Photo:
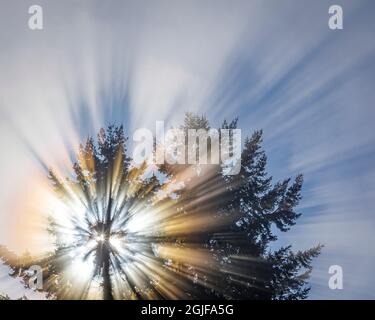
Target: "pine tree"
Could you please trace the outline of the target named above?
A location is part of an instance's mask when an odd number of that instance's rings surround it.
[[[323,246],[319,245],[306,251],[293,252],[290,246],[272,252],[269,245],[277,240],[277,236],[273,231],[272,226],[282,232],[287,232],[300,216],[295,210],[301,199],[301,190],[303,182],[303,175],[298,175],[292,182],[290,178],[272,184],[272,178],[266,172],[267,157],[261,147],[262,139],[262,131],[255,131],[251,137],[245,140],[241,158],[241,169],[239,175],[229,176],[223,176],[221,170],[216,170],[209,178],[210,184],[215,186],[220,185],[225,189],[216,197],[211,195],[209,210],[217,215],[232,215],[234,222],[219,234],[212,234],[207,244],[213,250],[217,263],[230,271],[225,276],[225,282],[220,279],[213,279],[222,285],[219,290],[209,290],[208,294],[231,299],[302,299],[306,298],[310,289],[307,280],[312,269],[311,265],[312,259],[318,256]],[[185,117],[184,129],[209,129],[208,119],[188,113]],[[223,129],[237,129],[237,118],[230,122],[224,121],[222,125]],[[199,192],[199,187],[189,191],[189,198],[194,198]],[[208,185],[206,181],[200,186],[207,191]]]
[[[85,259],[89,259],[90,254],[94,256],[95,269],[92,278],[101,278],[102,296],[104,300],[114,300],[114,289],[112,275],[115,268],[125,279],[130,288],[132,294],[140,299],[139,290],[123,269],[124,262],[116,247],[111,244],[111,239],[127,240],[133,236],[126,233],[123,227],[131,217],[132,213],[131,208],[141,201],[147,206],[160,188],[159,182],[155,178],[145,179],[140,178],[146,169],[145,164],[138,168],[129,168],[129,159],[126,154],[126,140],[122,126],[118,127],[111,125],[106,130],[101,129],[98,135],[97,147],[92,138],[88,138],[85,144],[80,146],[78,161],[73,165],[75,179],[70,179],[64,184],[51,169],[49,173],[49,178],[52,183],[57,194],[73,207],[76,200],[72,198],[72,189],[75,196],[81,198],[86,207],[85,215],[83,224],[78,222],[76,217],[72,216],[72,221],[75,226],[80,237],[74,246],[79,246],[91,241],[95,243],[92,249],[87,252]],[[57,298],[79,298],[85,295],[85,292],[79,292],[77,296],[73,291],[66,293],[70,281],[61,276],[69,263],[66,254],[71,248],[64,243],[59,227],[54,225],[54,221],[51,221],[50,231],[56,238],[56,251],[48,260],[47,268],[49,272],[47,279],[51,284],[51,279],[58,280],[59,286],[51,285],[51,290]],[[152,249],[150,244],[141,248],[150,254]],[[131,256],[127,254],[127,260],[132,260]],[[137,241],[142,242],[138,236]]]
[[[312,259],[319,256],[321,245],[305,251],[293,252],[290,246],[271,251],[270,245],[291,228],[300,216],[296,209],[301,199],[302,175],[274,183],[266,170],[267,158],[262,147],[262,131],[257,131],[244,141],[239,174],[232,176],[223,175],[223,166],[217,164],[193,165],[159,165],[151,175],[147,163],[134,168],[127,153],[124,128],[111,125],[106,129],[101,129],[96,140],[89,138],[79,149],[77,160],[73,167],[73,175],[63,180],[51,169],[47,175],[57,195],[69,208],[69,234],[74,240],[66,241],[67,228],[51,217],[48,229],[55,240],[55,250],[41,257],[17,256],[0,246],[0,258],[27,281],[30,277],[25,270],[32,264],[42,265],[45,284],[44,289],[52,299],[76,299],[87,298],[93,280],[99,280],[103,299],[170,299],[177,298],[202,299],[305,299],[309,293],[308,278],[311,271]],[[89,281],[77,289],[72,282],[75,278],[67,272],[72,262],[72,254],[81,248],[85,249],[83,261],[93,260],[94,270]],[[156,224],[143,232],[128,229],[129,222],[141,212],[151,212]],[[203,116],[187,113],[181,129],[210,129],[209,121]],[[196,261],[180,255],[191,250],[204,253],[204,261]],[[237,119],[230,122],[223,121],[222,129],[237,129]],[[120,242],[120,246],[112,244],[113,238]],[[207,153],[211,152],[211,144],[209,140]],[[165,191],[178,185],[173,191]],[[206,221],[199,225],[195,221]]]

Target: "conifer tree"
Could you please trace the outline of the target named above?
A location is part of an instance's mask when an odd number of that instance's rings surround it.
[[[51,216],[48,229],[55,240],[55,251],[34,258],[26,254],[22,258],[0,246],[0,258],[27,282],[30,276],[25,270],[34,263],[43,267],[44,289],[51,299],[73,299],[90,298],[89,293],[93,281],[99,281],[103,299],[172,299],[176,298],[203,299],[306,299],[309,291],[308,281],[312,260],[320,254],[320,245],[305,251],[294,252],[290,246],[271,251],[271,245],[294,225],[301,214],[295,211],[300,201],[303,181],[302,175],[276,182],[266,173],[267,158],[262,146],[262,131],[256,131],[244,141],[239,174],[231,176],[224,175],[221,164],[207,164],[161,165],[151,171],[147,162],[137,167],[132,165],[127,151],[124,127],[112,125],[105,129],[101,129],[96,141],[91,137],[81,146],[70,178],[62,179],[51,169],[47,175],[57,195],[69,208],[69,234],[74,239],[67,242],[67,228]],[[93,263],[93,271],[89,280],[77,288],[72,285],[75,276],[68,273],[74,254],[84,248],[83,261]],[[181,128],[187,133],[188,129],[210,129],[209,121],[203,116],[187,113]],[[138,214],[156,222],[146,230],[139,231],[141,223],[147,223],[144,219],[137,222],[136,231],[128,226]],[[224,121],[221,127],[225,129],[237,129],[237,119],[230,122]],[[209,140],[207,152],[211,153],[211,144]],[[185,252],[191,252],[192,256],[187,258]],[[192,255],[197,252],[198,258]]]

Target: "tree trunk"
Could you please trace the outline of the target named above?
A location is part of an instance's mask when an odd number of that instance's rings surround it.
[[[110,256],[108,248],[107,249],[106,243],[103,247],[103,274],[102,273],[103,279],[103,299],[106,300],[114,300],[112,292],[112,286],[110,274]]]

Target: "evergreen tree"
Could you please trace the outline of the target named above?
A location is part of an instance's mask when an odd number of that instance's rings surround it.
[[[113,125],[99,131],[97,142],[92,138],[88,138],[85,144],[80,146],[77,161],[73,166],[73,176],[63,180],[51,169],[48,175],[56,193],[70,209],[69,223],[74,229],[69,231],[74,241],[66,241],[66,228],[51,217],[48,231],[55,237],[55,250],[41,257],[32,257],[25,255],[21,258],[10,252],[4,247],[0,247],[0,258],[27,281],[30,276],[25,270],[34,263],[42,266],[45,283],[44,289],[52,299],[78,299],[87,297],[93,280],[99,280],[103,299],[164,299],[179,298],[202,299],[305,299],[309,293],[308,279],[313,258],[319,256],[321,245],[305,251],[293,252],[290,246],[271,251],[270,245],[276,241],[278,236],[289,230],[301,215],[295,210],[301,198],[302,175],[274,183],[266,171],[267,157],[261,147],[263,131],[257,131],[244,141],[239,174],[232,176],[223,175],[223,166],[217,164],[193,165],[161,165],[150,175],[149,166],[145,163],[138,167],[133,167],[127,153],[124,129]],[[83,262],[93,259],[94,270],[90,280],[78,289],[71,285],[74,278],[67,273],[72,261],[72,252],[85,248]],[[130,230],[129,223],[138,213],[150,211],[157,224],[149,230],[142,232]],[[203,116],[187,113],[181,129],[210,129],[209,121]],[[184,258],[178,253],[193,249],[205,253],[203,262]],[[222,129],[237,129],[237,119],[230,122],[223,121]],[[193,225],[177,232],[175,226]],[[181,186],[173,191],[165,191],[173,185]],[[195,225],[196,219],[211,222]],[[121,246],[113,244],[113,238],[120,242]],[[211,140],[206,151],[211,153]],[[168,246],[164,254],[159,249]],[[174,257],[170,252],[177,252]]]
[[[225,274],[225,282],[221,277],[213,280],[221,284],[219,290],[209,290],[208,294],[231,299],[305,299],[310,289],[307,280],[312,269],[311,265],[312,259],[318,256],[323,246],[319,245],[306,251],[293,252],[290,246],[274,251],[270,251],[270,243],[277,241],[277,235],[273,231],[272,226],[280,232],[286,232],[294,225],[301,214],[295,211],[296,207],[301,199],[301,190],[303,182],[303,175],[298,175],[292,182],[290,178],[272,184],[272,178],[266,172],[267,157],[261,147],[262,139],[262,131],[255,131],[251,137],[245,139],[244,145],[241,157],[241,169],[239,174],[232,176],[224,176],[220,170],[211,171],[211,177],[203,183],[198,188],[194,187],[188,191],[188,198],[200,197],[206,199],[209,192],[209,186],[222,186],[224,190],[216,196],[210,196],[209,210],[217,215],[230,215],[234,218],[233,223],[222,230],[220,234],[212,234],[208,240],[208,245],[213,251],[218,264],[231,272]],[[186,113],[183,129],[209,129],[209,124],[207,118]],[[230,122],[224,121],[222,125],[223,129],[237,129],[237,118]]]

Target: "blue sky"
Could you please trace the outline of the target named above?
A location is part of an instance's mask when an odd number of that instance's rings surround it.
[[[21,251],[27,243],[36,247],[44,240],[23,238],[14,230],[26,230],[37,226],[27,224],[26,212],[37,212],[42,192],[38,193],[31,181],[44,181],[43,161],[57,167],[66,163],[80,139],[96,132],[99,127],[112,122],[124,122],[129,133],[140,127],[154,129],[155,120],[164,120],[171,124],[181,122],[184,110],[204,113],[215,125],[239,115],[239,126],[247,135],[256,129],[264,129],[264,145],[269,161],[269,172],[275,180],[301,173],[305,176],[304,197],[300,207],[303,216],[291,231],[280,236],[280,244],[293,244],[294,248],[308,248],[318,243],[325,245],[322,255],[317,259],[311,280],[311,298],[338,299],[357,298],[374,299],[375,278],[372,274],[375,264],[375,221],[373,203],[375,184],[374,83],[375,79],[374,2],[362,0],[334,1],[319,0],[199,1],[38,1],[44,10],[44,31],[32,31],[27,28],[28,8],[33,1],[3,1],[0,13],[0,145],[8,151],[0,157],[0,174],[5,182],[0,187],[0,242]],[[344,12],[344,29],[333,31],[328,28],[328,7],[333,4],[342,5]],[[344,290],[328,289],[329,265],[341,265],[344,272]],[[7,289],[0,275],[0,291]]]

